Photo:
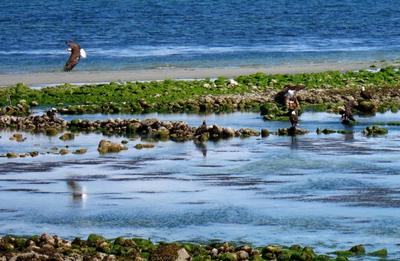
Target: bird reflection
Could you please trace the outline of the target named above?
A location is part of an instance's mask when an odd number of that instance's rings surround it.
[[[198,150],[202,153],[203,157],[206,157],[207,155],[207,147],[206,143],[202,142],[194,142],[197,150]]]
[[[71,178],[67,180],[67,185],[70,191],[71,191],[72,197],[74,201],[80,201],[85,199],[86,198],[86,194],[84,191],[84,189],[73,179]]]
[[[298,149],[298,141],[296,136],[291,136],[291,141],[290,148],[293,149]]]
[[[344,140],[347,141],[353,141],[354,139],[354,132],[350,132],[352,133],[348,133],[344,134]]]

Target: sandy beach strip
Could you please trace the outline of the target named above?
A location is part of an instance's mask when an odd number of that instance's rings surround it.
[[[329,71],[348,71],[352,70],[365,69],[369,68],[372,63],[361,62],[357,63],[332,63],[283,65],[267,67],[237,67],[215,68],[169,68],[151,69],[133,70],[111,71],[79,71],[79,68],[71,72],[49,72],[37,73],[15,74],[0,74],[0,86],[10,86],[20,82],[32,87],[39,86],[43,86],[68,83],[72,84],[95,83],[99,83],[117,81],[127,82],[134,81],[147,81],[171,79],[194,79],[215,78],[220,76],[229,77],[235,77],[241,75],[246,75],[258,72],[262,72],[268,74],[286,74],[305,73]]]

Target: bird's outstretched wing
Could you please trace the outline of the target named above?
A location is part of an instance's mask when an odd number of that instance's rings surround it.
[[[80,59],[80,46],[76,43],[72,41],[67,41],[66,43],[71,50],[71,54],[64,67],[64,71],[71,71],[78,63]]]

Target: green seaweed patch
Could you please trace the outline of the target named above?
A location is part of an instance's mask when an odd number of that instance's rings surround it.
[[[388,256],[388,250],[384,248],[384,249],[377,250],[372,252],[369,252],[368,255],[371,256],[381,257],[383,258]]]
[[[374,126],[370,126],[366,127],[363,131],[363,134],[367,136],[373,136],[384,135],[388,133],[388,129],[386,128],[380,127],[376,125],[372,125]]]
[[[326,135],[336,133],[338,132],[336,130],[328,129],[326,128],[321,130],[320,128],[317,128],[316,132],[317,134],[321,134],[321,133]]]

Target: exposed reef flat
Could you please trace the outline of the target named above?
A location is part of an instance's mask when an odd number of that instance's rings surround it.
[[[56,107],[57,112],[64,114],[102,113],[188,112],[193,113],[212,112],[259,111],[270,119],[282,118],[282,97],[284,88],[290,85],[304,86],[303,90],[297,93],[297,97],[303,109],[309,108],[321,111],[338,112],[345,103],[352,101],[357,112],[364,114],[372,114],[378,111],[398,111],[400,104],[400,72],[397,68],[389,67],[384,69],[342,73],[337,71],[301,74],[281,74],[269,75],[262,73],[239,76],[234,79],[219,77],[215,80],[209,79],[185,81],[179,80],[172,80],[145,82],[116,82],[77,86],[68,84],[40,89],[32,89],[25,85],[19,84],[5,88],[0,88],[0,106],[8,106],[1,110],[0,114],[16,115],[29,114],[29,109],[25,106],[47,106]],[[365,100],[360,93],[362,86],[372,93],[372,99]],[[277,109],[270,105],[278,106]]]

